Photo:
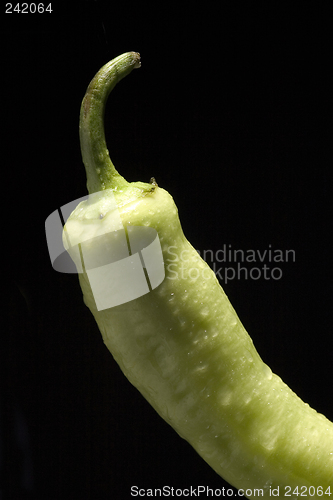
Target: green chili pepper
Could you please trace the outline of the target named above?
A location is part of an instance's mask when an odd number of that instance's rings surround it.
[[[281,497],[290,490],[289,498],[297,498],[297,490],[315,498],[326,498],[333,493],[333,423],[301,400],[262,360],[213,272],[184,237],[173,197],[155,183],[129,183],[118,174],[109,157],[104,135],[104,110],[108,95],[118,81],[140,65],[140,54],[131,52],[123,54],[102,67],[90,84],[82,103],[80,119],[80,136],[83,160],[86,170],[89,199],[79,204],[66,223],[64,235],[69,253],[78,262],[73,248],[79,249],[82,266],[79,277],[85,303],[95,317],[105,343],[126,376],[165,420],[230,484],[244,491],[248,498],[254,497],[250,490],[261,488],[267,497],[278,488]],[[107,308],[98,308],[85,256],[93,254],[95,266],[117,247],[119,240],[108,246],[104,236],[124,230],[127,243],[131,229],[140,227],[156,230],[165,266],[161,283],[135,299]],[[170,247],[173,255],[172,270],[166,264],[170,258]],[[106,286],[113,286],[112,276],[106,282]]]

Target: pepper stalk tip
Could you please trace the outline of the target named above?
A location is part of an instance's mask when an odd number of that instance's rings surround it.
[[[141,58],[140,53],[136,52],[132,52],[133,56],[135,60],[134,69],[140,68],[141,66]]]

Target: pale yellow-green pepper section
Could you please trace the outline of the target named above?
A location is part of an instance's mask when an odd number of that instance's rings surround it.
[[[331,486],[333,479],[333,424],[300,400],[262,360],[212,271],[186,239],[181,228],[176,207],[171,196],[163,189],[156,187],[153,191],[119,208],[123,226],[150,226],[157,230],[164,258],[166,277],[161,285],[147,294],[128,303],[103,311],[97,311],[87,275],[81,273],[80,280],[85,302],[96,319],[105,343],[126,376],[156,410],[220,475],[237,488],[261,488],[269,494],[269,488],[289,486],[293,489],[297,486]],[[102,225],[107,219],[89,219],[88,227]]]

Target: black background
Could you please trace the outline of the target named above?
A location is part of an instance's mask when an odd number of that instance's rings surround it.
[[[183,440],[161,420],[121,373],[108,352],[90,313],[83,304],[77,277],[54,272],[50,263],[45,236],[45,220],[56,208],[86,194],[84,167],[81,162],[78,132],[79,107],[89,81],[105,62],[130,49],[142,53],[142,68],[123,80],[112,93],[106,111],[106,134],[110,154],[119,172],[130,181],[148,181],[152,176],[175,197],[185,235],[196,249],[217,251],[225,245],[244,250],[293,249],[297,260],[280,265],[284,276],[279,280],[236,279],[222,284],[265,362],[305,401],[332,420],[332,342],[331,309],[333,292],[331,250],[332,182],[330,174],[332,163],[332,35],[329,27],[332,21],[320,2],[208,2],[201,4],[158,2],[126,2],[122,8],[111,2],[89,0],[80,2],[52,2],[52,14],[5,14],[2,110],[3,133],[2,180],[2,239],[6,257],[3,262],[4,326],[1,330],[1,354],[0,449],[2,498],[71,499],[130,499],[130,486],[182,488],[201,485],[217,488],[227,486]]]

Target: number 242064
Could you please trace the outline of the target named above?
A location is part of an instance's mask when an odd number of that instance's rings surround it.
[[[53,10],[50,2],[48,5],[47,5],[43,3],[20,3],[14,4],[10,3],[6,3],[6,8],[5,13],[8,14],[14,14],[12,13],[21,14],[26,14],[31,13],[29,14],[40,13],[52,13]]]

